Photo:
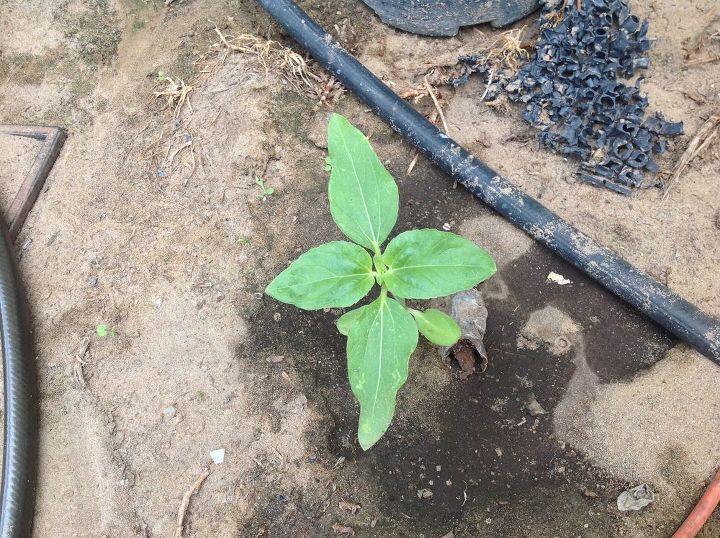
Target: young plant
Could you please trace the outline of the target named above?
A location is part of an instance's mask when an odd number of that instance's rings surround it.
[[[460,329],[453,319],[437,309],[417,310],[405,305],[406,299],[432,299],[472,288],[495,273],[496,267],[490,255],[470,241],[452,233],[431,229],[405,231],[394,237],[382,252],[381,248],[395,225],[399,207],[398,187],[374,152],[367,138],[343,116],[332,114],[328,129],[329,166],[331,173],[328,190],[331,214],[339,229],[353,242],[333,241],[310,250],[293,262],[268,285],[266,293],[278,300],[308,310],[350,307],[365,297],[376,283],[380,288],[379,295],[370,303],[347,312],[336,321],[339,332],[347,337],[347,353],[348,375],[352,390],[360,405],[358,437],[361,446],[365,451],[378,441],[388,428],[394,416],[397,392],[407,380],[410,357],[418,342],[418,331],[434,344],[452,346],[460,338]]]
[[[96,326],[95,334],[99,337],[102,338],[109,336],[115,336],[117,333],[115,327],[110,327],[106,324],[102,323]]]
[[[255,183],[260,190],[260,197],[264,202],[267,197],[272,195],[274,192],[274,188],[270,187],[266,188],[264,180],[257,176],[255,176]]]

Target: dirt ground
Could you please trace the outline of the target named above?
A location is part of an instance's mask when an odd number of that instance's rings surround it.
[[[324,101],[309,88],[330,88],[319,67],[307,84],[252,53],[229,53],[219,37],[246,33],[278,40],[299,52],[252,0],[178,0],[167,6],[156,0],[7,0],[0,11],[0,123],[51,124],[68,128],[69,138],[16,244],[34,318],[41,400],[41,447],[35,535],[43,537],[171,536],[182,497],[206,468],[211,472],[189,504],[183,536],[332,536],[353,531],[356,536],[522,536],[545,537],[669,536],[696,501],[720,462],[720,368],[670,337],[485,208],[421,158],[409,176],[406,172],[415,152],[352,96],[332,90]],[[423,342],[412,360],[410,379],[400,395],[397,418],[383,441],[363,454],[354,437],[358,410],[345,377],[344,340],[333,327],[340,311],[305,313],[262,296],[265,285],[287,262],[309,247],[340,237],[328,214],[323,128],[332,109],[345,114],[366,132],[401,187],[399,228],[447,226],[484,246],[498,259],[499,274],[481,287],[488,306],[488,371],[465,381],[443,364],[436,349]],[[715,144],[693,162],[664,200],[660,189],[643,190],[628,198],[576,182],[576,163],[541,149],[517,109],[499,110],[479,101],[485,83],[475,78],[459,89],[438,88],[452,137],[560,215],[710,313],[720,317],[720,146]],[[720,61],[685,67],[686,55],[704,35],[707,54],[720,52],[717,0],[633,0],[632,10],[649,19],[655,40],[645,86],[652,106],[687,128],[661,163],[668,172],[705,120],[720,109]],[[300,4],[397,91],[419,87],[430,68],[453,65],[459,54],[480,50],[500,32],[484,26],[466,29],[450,40],[415,37],[385,27],[357,0],[304,1]],[[2,137],[0,141],[0,203],[6,207],[35,156],[36,143]],[[621,490],[645,482],[653,487],[657,500],[640,512],[619,513],[615,501]],[[192,88],[188,102],[168,107],[152,93],[167,87],[157,71]],[[253,179],[257,175],[276,191],[262,200]],[[720,516],[717,511],[702,536],[720,536]],[[560,287],[545,280],[551,270],[574,282]],[[526,403],[534,397],[548,413],[530,416]],[[224,463],[213,464],[209,453],[225,448]],[[428,97],[415,103],[425,114],[433,113]],[[109,326],[108,336],[96,336],[99,323]]]

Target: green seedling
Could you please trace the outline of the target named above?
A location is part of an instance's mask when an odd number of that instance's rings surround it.
[[[346,351],[350,386],[360,405],[358,440],[364,451],[374,445],[387,430],[394,416],[397,392],[407,381],[410,356],[418,344],[419,332],[436,345],[451,346],[460,338],[460,328],[450,316],[436,309],[419,310],[407,307],[406,300],[438,298],[472,288],[496,273],[495,263],[488,253],[463,237],[447,232],[431,229],[405,231],[391,239],[385,248],[381,249],[395,225],[399,208],[399,197],[396,183],[374,152],[367,138],[343,116],[334,113],[329,120],[328,139],[330,176],[328,191],[331,215],[339,228],[351,241],[333,241],[311,249],[294,261],[267,286],[266,293],[278,300],[308,310],[348,307],[357,303],[376,285],[380,287],[378,296],[366,305],[348,311],[337,320],[337,328],[347,339]]]
[[[259,177],[255,175],[255,183],[260,190],[260,198],[265,202],[266,198],[274,193],[274,188],[270,187],[265,188],[265,182]]]
[[[159,70],[157,73],[157,80],[160,84],[161,83],[165,82],[168,78],[166,74],[163,70]]]
[[[98,337],[103,338],[109,336],[116,336],[116,330],[114,327],[110,327],[106,324],[97,324],[95,332]]]

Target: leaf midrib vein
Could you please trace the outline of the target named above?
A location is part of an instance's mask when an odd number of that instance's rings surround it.
[[[349,149],[345,138],[345,134],[340,129],[340,137],[352,167],[354,179],[357,184],[367,220],[371,233],[373,233],[373,227],[367,204],[363,190],[359,180],[359,176],[352,153]],[[375,242],[378,239],[367,235],[364,230],[360,230],[363,234],[371,243]]]
[[[359,277],[372,277],[372,273],[366,272],[356,273],[351,274],[334,276],[321,279],[317,280],[307,281],[302,284],[307,285],[316,284],[332,280],[336,280],[348,278]],[[286,289],[292,289],[297,285],[287,285],[285,286],[280,287]]]

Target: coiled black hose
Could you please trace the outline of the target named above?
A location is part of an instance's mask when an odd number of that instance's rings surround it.
[[[353,92],[394,129],[455,180],[500,214],[609,290],[645,314],[661,326],[720,365],[720,320],[705,313],[572,226],[496,173],[443,133],[392,91],[357,60],[337,44],[291,0],[258,0],[264,9],[303,47],[347,88]]]
[[[4,404],[5,418],[2,487],[0,505],[0,538],[30,537],[33,519],[37,450],[37,401],[35,375],[27,312],[17,277],[13,250],[8,231],[0,215],[0,309],[0,337],[2,341],[4,376]]]

